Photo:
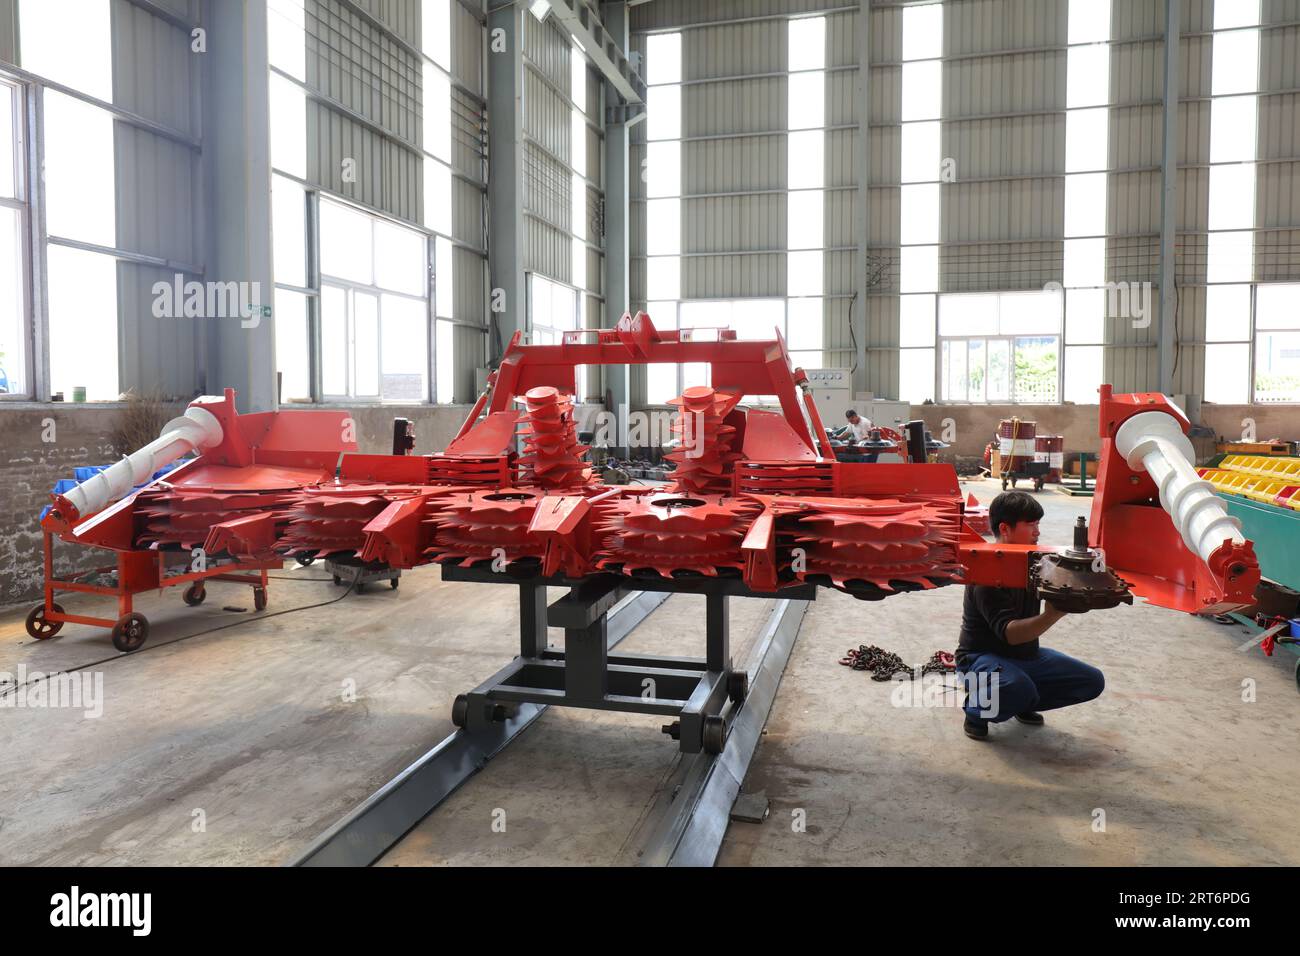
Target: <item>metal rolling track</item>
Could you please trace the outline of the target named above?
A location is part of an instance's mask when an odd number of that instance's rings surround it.
[[[661,809],[639,854],[639,866],[712,866],[716,860],[736,800],[765,725],[809,602],[798,600],[779,600],[766,620],[747,669],[750,678],[748,695],[731,717],[726,747],[720,755],[697,754],[683,760],[667,787],[671,802]]]
[[[321,836],[291,866],[367,866],[375,862],[402,837],[538,718],[547,707],[535,704],[521,704],[515,716],[473,732],[462,729],[443,739]],[[608,646],[614,647],[668,598],[668,593],[635,592],[614,608],[609,615]]]
[[[723,754],[715,756],[704,753],[684,756],[666,789],[670,795],[641,830],[649,835],[635,857],[641,866],[711,866],[716,859],[728,825],[730,813],[755,752],[809,602],[804,600],[778,600],[764,623],[747,666],[750,688],[742,704],[729,714],[730,731]],[[298,866],[367,866],[375,862],[417,824],[512,741],[546,709],[544,705],[522,704],[514,717],[473,732],[460,729],[427,752],[330,829],[291,865]],[[614,647],[671,595],[663,592],[635,592],[610,612],[608,646]]]

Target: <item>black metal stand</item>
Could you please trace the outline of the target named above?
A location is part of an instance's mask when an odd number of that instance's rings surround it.
[[[740,704],[747,692],[747,674],[733,669],[729,643],[729,597],[734,596],[775,597],[750,591],[735,578],[685,582],[663,579],[632,582],[612,575],[599,575],[580,580],[532,578],[521,580],[502,573],[443,565],[443,580],[516,585],[520,591],[520,655],[473,691],[457,697],[453,710],[453,723],[467,729],[508,719],[519,704],[528,703],[663,715],[675,721],[663,728],[678,740],[682,753],[721,753],[728,735],[729,703]],[[703,659],[610,653],[606,643],[607,614],[626,594],[643,590],[701,593],[706,597],[706,654]],[[547,647],[547,626],[565,628],[565,649]],[[780,596],[811,601],[816,587],[805,585],[782,591]],[[571,592],[547,608],[546,586],[570,586]]]

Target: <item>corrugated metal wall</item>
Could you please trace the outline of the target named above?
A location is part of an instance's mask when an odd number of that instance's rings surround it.
[[[574,217],[574,162],[571,120],[573,109],[573,81],[571,73],[571,40],[552,17],[544,22],[524,16],[523,158],[525,231],[524,269],[579,287],[587,291],[587,315],[598,325],[603,292],[602,211],[604,199],[603,166],[603,78],[587,63],[583,108],[587,118],[585,150],[587,256],[586,277],[574,277],[573,251]]]
[[[707,4],[676,0],[658,0],[633,8],[634,49],[644,53],[646,33],[683,29],[683,193],[714,195],[683,202],[682,298],[784,294],[784,256],[735,253],[784,247],[785,137],[786,79],[761,75],[785,70],[785,22],[793,14],[828,15],[826,151],[826,361],[848,366],[853,357],[848,295],[855,290],[854,213],[860,121],[868,122],[868,274],[880,269],[882,278],[853,322],[867,342],[867,387],[887,396],[897,394],[901,21],[900,0],[871,0],[868,103],[860,104],[855,93],[862,30],[858,5],[822,0],[723,0]],[[1038,289],[1063,277],[1067,0],[950,0],[945,4],[942,153],[955,161],[956,180],[942,188],[940,279],[942,291]],[[1164,0],[1115,0],[1112,13],[1107,279],[1158,283]],[[1263,0],[1257,206],[1256,278],[1300,280],[1300,72],[1300,0]],[[1179,355],[1174,390],[1200,393],[1204,374],[1205,282],[1213,0],[1182,0],[1177,270]],[[1120,391],[1158,388],[1157,323],[1143,330],[1122,319],[1108,321],[1105,375]],[[641,307],[645,296],[643,187],[634,181],[632,298]],[[644,158],[644,130],[635,127],[634,166]],[[717,196],[721,193],[765,190],[763,195]]]

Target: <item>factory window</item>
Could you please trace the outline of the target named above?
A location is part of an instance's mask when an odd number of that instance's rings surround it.
[[[25,289],[27,266],[25,235],[27,224],[27,208],[24,199],[21,147],[23,141],[22,128],[21,87],[11,83],[0,82],[0,396],[29,396],[28,353],[30,338]]]
[[[1107,290],[1103,288],[1071,289],[1066,292],[1065,337],[1063,368],[1063,400],[1079,404],[1096,404],[1098,400],[1098,386],[1104,379],[1103,351]]]
[[[1254,401],[1263,403],[1300,402],[1300,284],[1263,284],[1256,287]]]
[[[268,0],[268,52],[270,65],[281,70],[300,81],[306,81],[306,50],[305,13],[303,0]]]
[[[270,147],[271,159],[273,167],[301,179],[307,176],[306,153],[306,97],[302,88],[283,76],[272,74],[269,79],[269,102],[271,138]]]
[[[580,297],[574,289],[533,273],[530,277],[529,292],[530,343],[540,345],[561,345],[562,333],[578,328],[578,301]]]
[[[19,0],[19,41],[23,69],[109,103],[113,100],[113,67],[109,0],[80,0],[75,4],[36,0]]]
[[[793,364],[798,367],[818,368],[823,366],[822,299],[745,298],[732,300],[700,300],[677,303],[668,302],[650,303],[647,309],[658,329],[694,329],[703,341],[716,336],[715,329],[728,328],[736,331],[740,340],[771,340],[778,330],[786,340]],[[704,363],[690,363],[682,365],[647,364],[647,400],[649,404],[665,404],[688,387],[710,384],[709,365]],[[746,396],[746,400],[755,402],[760,396]]]
[[[48,88],[44,93],[44,125],[46,214],[47,232],[53,237],[75,239],[107,247],[116,246],[114,135],[114,120],[109,112]],[[96,157],[94,162],[85,161],[90,156]]]
[[[1054,403],[1059,400],[1059,363],[1062,302],[1060,294],[1048,291],[939,296],[940,400],[953,402]]]
[[[49,347],[52,395],[62,393],[64,401],[71,401],[79,388],[85,388],[86,401],[116,401],[120,392],[119,374],[117,261],[111,256],[54,244],[47,246]]]
[[[428,398],[428,243],[425,235],[323,197],[320,202],[321,336],[321,367],[322,391],[326,398],[421,402]]]

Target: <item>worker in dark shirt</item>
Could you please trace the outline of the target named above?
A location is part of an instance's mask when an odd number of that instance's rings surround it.
[[[1039,638],[1066,614],[1049,603],[1045,609],[1035,590],[966,585],[962,626],[956,657],[957,671],[965,676],[967,692],[964,729],[967,736],[977,740],[987,740],[989,724],[1014,718],[1033,727],[1045,723],[1040,712],[1096,699],[1104,689],[1104,676],[1098,668],[1051,649],[1040,647]],[[1035,499],[1022,491],[1009,491],[996,496],[989,509],[990,526],[999,542],[1013,544],[1037,544],[1043,509]]]

